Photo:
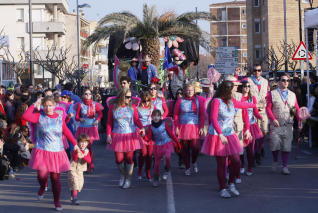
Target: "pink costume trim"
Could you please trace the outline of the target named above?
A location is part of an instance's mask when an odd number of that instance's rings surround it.
[[[213,156],[230,156],[236,154],[242,153],[243,149],[236,134],[230,135],[225,137],[228,139],[228,144],[223,144],[220,139],[218,135],[212,135],[208,134],[203,144],[201,151],[202,153]]]
[[[142,142],[137,134],[137,132],[133,132],[135,133],[121,134],[115,133],[111,133],[112,143],[108,145],[108,148],[114,151],[115,152],[129,152],[137,150],[142,148]]]
[[[158,156],[161,156],[170,157],[171,153],[175,152],[174,151],[174,146],[172,141],[169,142],[163,145],[154,145],[153,149],[153,153],[155,158]]]

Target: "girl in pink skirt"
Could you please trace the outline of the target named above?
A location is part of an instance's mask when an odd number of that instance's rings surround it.
[[[62,115],[57,113],[54,111],[56,104],[53,97],[45,97],[43,101],[43,110],[40,111],[41,103],[41,99],[39,99],[27,109],[22,118],[31,123],[36,124],[36,137],[35,146],[31,154],[31,158],[28,165],[33,169],[37,170],[40,187],[38,194],[38,199],[42,200],[45,189],[49,173],[50,175],[52,184],[52,188],[56,210],[61,211],[62,209],[60,202],[61,185],[60,180],[60,173],[68,171],[70,167],[69,160],[63,146],[62,136],[64,135],[71,141],[74,146],[74,149],[78,149],[75,139],[65,123]]]
[[[153,142],[152,140],[148,141],[144,140],[141,136],[141,140],[143,141],[143,147],[139,156],[138,164],[138,179],[142,181],[142,170],[144,162],[146,161],[146,175],[148,180],[151,181],[152,179],[150,171],[151,166],[152,162]],[[142,123],[143,127],[147,130],[150,126],[151,124],[151,114],[153,110],[152,104],[152,100],[151,95],[147,92],[140,94],[141,102],[141,103],[139,107],[137,107],[138,111],[139,118]]]
[[[205,112],[205,101],[202,97],[194,95],[194,88],[192,84],[187,84],[184,89],[184,95],[182,98],[178,99],[175,105],[174,119],[176,128],[176,135],[181,141],[183,161],[184,161],[186,168],[185,175],[187,176],[191,175],[190,166],[190,149],[192,152],[192,161],[194,172],[198,173],[197,159],[200,151],[200,136],[202,136],[204,132]]]
[[[140,130],[140,134],[144,137],[145,131],[139,118],[138,113],[137,107],[131,104],[131,97],[132,97],[130,89],[122,89],[118,94],[114,104],[109,107],[106,134],[107,132],[107,143],[109,144],[109,148],[115,152],[115,156],[118,167],[121,174],[119,182],[119,186],[125,189],[130,188],[131,184],[131,178],[133,171],[134,164],[133,163],[133,155],[135,150],[142,149],[143,145],[137,132],[136,125]],[[124,162],[124,158],[126,162],[126,167]]]
[[[228,157],[231,162],[229,173],[229,188],[230,192],[237,196],[240,194],[234,185],[235,177],[238,177],[240,170],[240,159],[239,155],[243,150],[238,138],[233,128],[233,125],[235,113],[235,108],[252,108],[256,106],[255,104],[244,102],[239,102],[232,98],[237,89],[237,84],[235,84],[231,81],[223,81],[217,91],[208,109],[210,120],[207,136],[202,147],[202,153],[212,156],[216,156],[217,166],[217,175],[219,183],[220,192],[220,196],[224,198],[228,198],[232,196],[226,189],[226,161]]]
[[[251,176],[253,174],[252,171],[252,167],[254,159],[254,152],[255,140],[263,137],[263,134],[259,127],[257,122],[256,121],[255,117],[260,120],[262,120],[263,119],[259,112],[257,107],[253,108],[245,109],[242,110],[243,117],[244,117],[248,116],[248,120],[244,124],[244,132],[248,130],[249,130],[251,134],[251,138],[249,139],[244,139],[244,147],[246,147],[247,156],[248,162],[248,168],[246,174],[247,176]],[[242,102],[247,102],[257,104],[256,98],[253,96],[251,96],[250,89],[250,85],[248,81],[243,81],[242,84]],[[244,168],[244,155],[245,154],[241,155],[241,168]]]
[[[150,94],[152,98],[152,106],[156,109],[160,110],[163,118],[164,118],[168,115],[169,111],[169,110],[166,103],[164,96],[162,95],[163,94],[159,95],[158,90],[158,88],[156,84],[155,83],[151,83],[149,89]]]
[[[147,133],[146,140],[154,140],[155,142],[154,149],[153,153],[154,153],[155,162],[154,169],[154,175],[153,186],[158,188],[159,184],[159,179],[161,159],[164,157],[165,159],[165,172],[162,179],[166,180],[168,176],[168,173],[170,169],[171,159],[171,155],[174,151],[174,146],[179,153],[181,147],[177,138],[173,133],[172,129],[172,123],[171,119],[162,120],[162,118],[160,110],[154,110],[151,115],[152,119],[152,123],[150,128],[148,128]]]
[[[103,114],[102,113],[103,107],[98,103],[93,101],[91,92],[89,89],[85,89],[82,98],[82,102],[77,104],[76,108],[77,107],[75,119],[77,121],[79,121],[79,126],[77,129],[75,136],[77,137],[82,134],[87,134],[90,138],[90,143],[88,147],[90,153],[91,161],[92,159],[91,164],[87,164],[90,166],[89,172],[90,172],[94,171],[93,156],[92,145],[94,140],[99,140],[98,125],[101,119]]]

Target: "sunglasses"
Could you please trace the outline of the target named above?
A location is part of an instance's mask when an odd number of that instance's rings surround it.
[[[285,82],[283,83],[288,82],[291,80],[287,79],[281,79],[281,82]]]
[[[131,99],[133,97],[131,96],[125,96],[126,99]]]
[[[91,95],[91,93],[84,93],[84,95]]]
[[[246,85],[244,86],[242,87],[244,88],[250,88],[250,85]]]
[[[254,69],[254,72],[262,72],[262,70],[260,69]]]
[[[150,90],[157,90],[157,88],[155,87],[151,87]]]

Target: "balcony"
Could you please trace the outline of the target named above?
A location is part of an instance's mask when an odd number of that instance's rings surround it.
[[[62,22],[33,22],[33,33],[55,33],[63,35],[67,34],[66,33],[66,28],[64,23]]]

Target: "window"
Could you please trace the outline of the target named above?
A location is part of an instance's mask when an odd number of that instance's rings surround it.
[[[302,3],[309,3],[309,0],[302,0]]]
[[[255,33],[260,33],[260,19],[255,19],[254,21],[254,25]]]
[[[222,9],[221,14],[221,20],[224,21],[226,20],[226,9]]]
[[[246,13],[245,9],[242,9],[242,14],[245,15],[245,11]]]
[[[247,57],[247,53],[245,51],[243,54],[243,57]]]
[[[43,17],[42,14],[42,10],[40,9],[33,9],[32,12],[32,18],[33,22],[42,22],[43,19],[41,18]]]
[[[254,3],[254,7],[259,7],[260,5],[260,4],[259,0],[253,0]]]
[[[246,29],[246,24],[242,24],[242,29]]]
[[[261,59],[261,45],[255,45],[255,58],[257,59]]]
[[[222,38],[222,46],[225,47],[227,46],[227,39],[226,38]]]
[[[227,23],[222,23],[221,34],[222,35],[227,35]]]
[[[20,50],[24,50],[25,48],[25,46],[24,37],[17,37],[18,49]]]
[[[263,18],[263,32],[265,32],[265,18]]]
[[[17,9],[17,22],[24,22],[24,9]]]
[[[241,42],[243,43],[247,43],[247,38],[241,38]]]

